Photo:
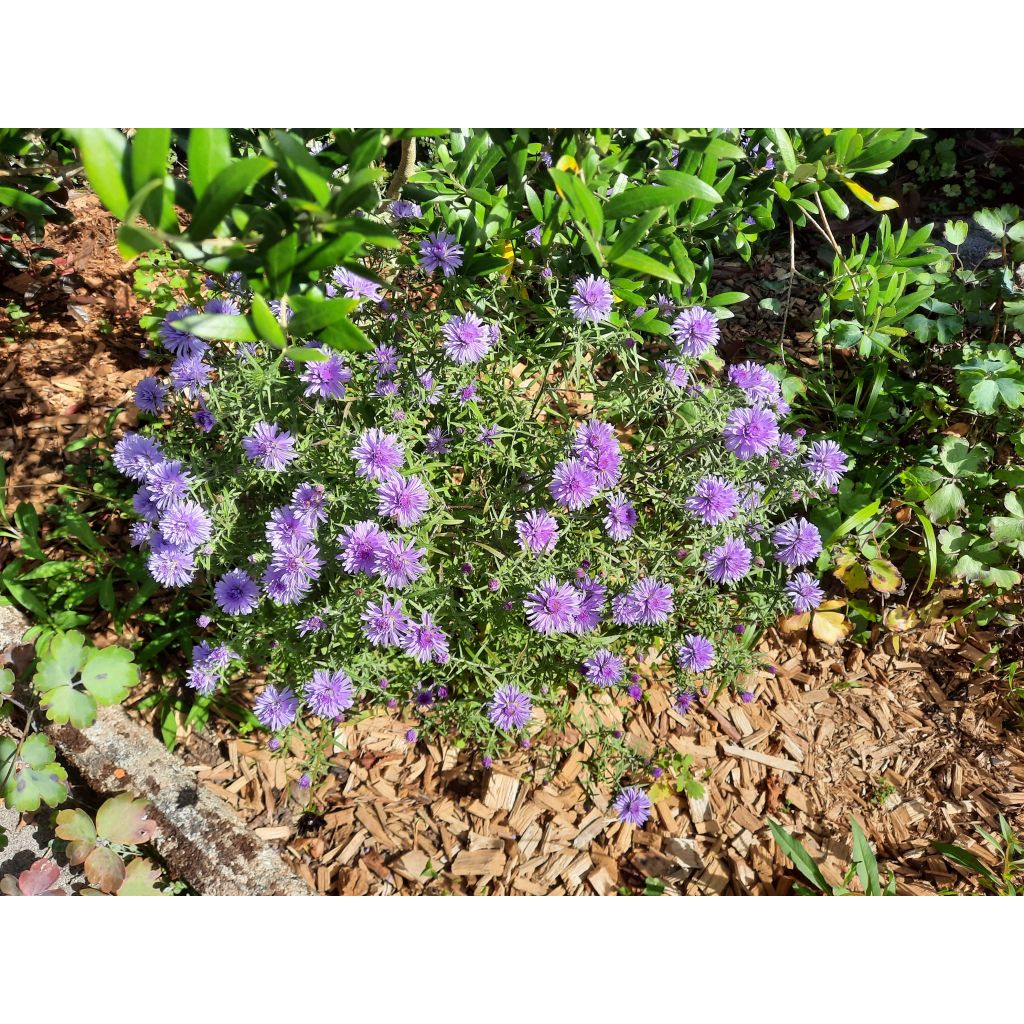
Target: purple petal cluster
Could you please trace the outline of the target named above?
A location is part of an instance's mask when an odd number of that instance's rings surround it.
[[[795,611],[801,613],[812,611],[820,605],[824,597],[824,591],[812,575],[805,572],[801,572],[794,575],[785,587],[785,591],[790,600]]]
[[[251,460],[258,462],[267,470],[280,471],[286,468],[288,464],[296,458],[295,441],[289,432],[280,428],[276,425],[261,420],[252,428],[252,432],[243,439],[242,444],[246,456]]]
[[[220,608],[228,615],[245,615],[250,613],[256,608],[259,598],[259,590],[256,584],[248,574],[240,569],[234,569],[225,574],[214,586],[214,597]]]
[[[779,435],[778,422],[774,414],[769,410],[759,406],[734,409],[728,414],[723,432],[723,439],[726,449],[738,458],[745,461],[756,457],[765,455],[778,445]]]
[[[715,526],[734,517],[739,501],[738,493],[733,485],[720,476],[710,475],[701,479],[696,486],[694,495],[685,501],[685,508],[706,525]]]
[[[717,345],[720,335],[718,320],[714,314],[700,306],[692,306],[681,311],[672,324],[673,337],[682,354],[694,358],[699,358]]]
[[[317,668],[313,673],[312,678],[304,684],[303,695],[306,705],[313,714],[322,719],[336,719],[353,705],[354,700],[352,680],[345,671],[340,669],[332,671]]]
[[[585,674],[588,680],[596,685],[605,687],[613,685],[621,680],[624,672],[624,662],[622,658],[613,654],[606,649],[601,648],[583,662]]]
[[[394,477],[383,482],[377,487],[378,510],[380,515],[393,519],[403,528],[413,525],[421,519],[430,505],[430,499],[422,480],[417,476],[411,476],[406,478]]]
[[[346,396],[346,385],[352,378],[352,372],[347,366],[342,356],[332,351],[325,360],[309,361],[300,375],[300,380],[308,386],[303,390],[306,397],[317,397],[325,399],[340,400]]]
[[[578,590],[568,583],[559,583],[553,576],[542,582],[536,591],[527,595],[524,601],[528,623],[536,632],[546,635],[571,632],[576,618],[581,610],[581,596]]]
[[[678,664],[687,671],[695,673],[703,672],[711,668],[715,660],[715,650],[711,640],[699,634],[689,634],[684,639],[680,646],[677,658]]]
[[[543,509],[529,511],[525,517],[517,522],[516,527],[522,549],[534,554],[549,553],[555,549],[559,534],[558,523],[550,513]]]
[[[479,362],[490,350],[498,335],[497,325],[488,325],[472,311],[462,316],[453,316],[441,327],[446,355],[455,363],[461,365]]]
[[[705,555],[705,564],[709,577],[717,583],[733,583],[744,577],[749,572],[752,561],[752,552],[737,538],[728,538],[724,543],[716,547]]]
[[[841,478],[845,475],[849,468],[846,462],[847,456],[837,444],[830,440],[813,442],[802,464],[810,473],[815,483],[831,488],[837,487]]]
[[[775,556],[778,561],[790,567],[796,567],[813,560],[822,551],[822,542],[818,529],[804,518],[793,518],[780,525],[773,533],[772,540],[776,548]]]
[[[357,474],[371,480],[380,481],[388,480],[397,475],[404,462],[404,448],[396,434],[386,432],[378,428],[371,428],[362,434],[358,443],[350,452],[357,465]]]
[[[275,732],[284,729],[294,721],[300,703],[292,690],[286,687],[279,689],[273,685],[267,685],[254,702],[253,713],[264,727]]]
[[[455,235],[444,231],[438,231],[429,234],[427,238],[420,243],[419,250],[421,263],[427,272],[432,273],[439,269],[443,271],[445,277],[451,276],[462,265],[463,247],[457,243]]]
[[[575,280],[572,294],[567,302],[574,317],[581,322],[599,322],[608,319],[613,303],[612,289],[606,280],[592,276]]]
[[[650,817],[652,804],[647,794],[638,787],[630,786],[622,790],[616,797],[612,804],[612,808],[616,815],[623,823],[639,827],[643,825]]]
[[[532,701],[529,695],[521,691],[511,684],[496,690],[487,709],[489,721],[506,732],[522,728],[529,721],[532,714]]]

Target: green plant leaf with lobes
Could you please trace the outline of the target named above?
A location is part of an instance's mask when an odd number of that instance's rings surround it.
[[[54,749],[42,734],[33,734],[23,741],[19,754],[17,743],[10,737],[0,737],[0,779],[5,779],[2,794],[5,803],[10,807],[23,812],[35,812],[43,802],[52,807],[59,805],[67,798],[66,771],[54,761]]]
[[[134,656],[131,651],[114,644],[103,649],[90,653],[81,672],[81,682],[86,691],[101,705],[109,705],[117,703],[125,699],[133,686],[138,683],[139,675],[137,666],[133,664]]]
[[[133,799],[129,793],[123,793],[109,799],[100,807],[96,817],[96,831],[101,838],[119,845],[140,845],[150,841],[156,833],[156,823],[145,815],[149,804],[145,799]]]

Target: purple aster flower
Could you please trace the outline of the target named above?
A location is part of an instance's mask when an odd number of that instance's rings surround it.
[[[307,397],[317,396],[327,399],[341,399],[345,397],[346,391],[345,385],[352,379],[352,371],[346,366],[343,357],[331,351],[326,360],[307,362],[299,380],[307,384],[303,394]]]
[[[293,492],[291,508],[308,523],[315,526],[316,524],[326,522],[328,517],[326,509],[326,495],[324,485],[307,482],[299,485]]]
[[[162,535],[169,543],[186,551],[194,551],[208,540],[212,534],[212,522],[207,512],[195,500],[178,500],[170,504],[164,512],[159,522],[159,528]]]
[[[594,473],[596,482],[599,488],[606,488],[614,486],[618,481],[621,475],[622,457],[616,441],[615,447],[609,447],[596,452],[588,451],[580,454],[580,460]]]
[[[200,430],[205,433],[209,433],[213,428],[217,421],[200,397],[199,403],[199,407],[192,415],[193,421]]]
[[[677,659],[679,665],[689,672],[698,673],[706,671],[714,664],[715,656],[715,649],[710,640],[700,634],[689,634],[684,639],[680,647]]]
[[[147,485],[151,496],[157,507],[163,510],[186,497],[194,479],[188,471],[183,469],[181,461],[169,460],[158,463],[152,467],[147,476]]]
[[[240,315],[240,310],[238,304],[233,298],[212,298],[206,304],[203,311],[209,314],[228,315]]]
[[[575,510],[585,507],[591,503],[600,489],[595,472],[579,459],[567,459],[555,466],[549,492],[557,503],[571,510]]]
[[[354,704],[352,679],[341,669],[333,671],[318,669],[313,672],[312,679],[303,685],[303,695],[308,709],[316,716],[322,719],[336,719]]]
[[[781,387],[777,379],[762,365],[755,362],[749,361],[729,367],[727,375],[730,383],[743,390],[748,400],[755,403],[773,404],[781,398]]]
[[[398,352],[395,347],[383,344],[375,347],[369,358],[374,365],[375,373],[379,376],[385,376],[395,373],[398,368]]]
[[[170,369],[170,383],[173,388],[192,398],[198,397],[199,393],[210,381],[212,369],[200,356],[182,356],[175,360]]]
[[[405,734],[405,741],[411,744],[417,742],[417,731],[414,729],[408,729]]]
[[[273,685],[268,685],[256,699],[253,708],[254,715],[264,727],[272,731],[278,731],[293,723],[300,701],[289,687],[280,689]]]
[[[217,603],[227,615],[245,615],[250,613],[256,608],[259,597],[259,589],[250,576],[241,569],[234,569],[225,574],[214,587],[214,596]]]
[[[580,597],[580,608],[573,620],[569,632],[580,634],[593,631],[600,623],[603,617],[604,604],[606,596],[606,587],[602,584],[589,576],[583,575],[575,585]]]
[[[787,458],[795,456],[798,452],[799,444],[798,439],[791,434],[784,432],[780,432],[778,444],[778,450],[780,454]]]
[[[432,273],[438,269],[442,270],[445,277],[451,276],[462,265],[463,247],[456,242],[456,235],[443,231],[437,231],[429,234],[427,239],[420,243],[419,250],[422,265],[428,273]]]
[[[378,508],[379,514],[395,520],[402,527],[409,527],[419,521],[425,513],[430,504],[430,498],[422,481],[417,475],[406,478],[396,477],[385,481],[377,487]]]
[[[372,428],[363,433],[358,443],[351,451],[352,458],[357,462],[357,474],[371,480],[384,481],[396,476],[404,461],[404,448],[398,438],[397,434],[385,432],[378,428]]]
[[[609,450],[619,450],[619,443],[612,425],[596,419],[592,419],[577,426],[572,446],[577,455],[581,457],[597,454]]]
[[[668,360],[659,360],[658,364],[664,372],[666,382],[672,387],[676,389],[681,389],[685,387],[689,378],[688,370],[681,364],[677,362]]]
[[[374,646],[398,646],[409,626],[409,619],[403,614],[400,600],[391,601],[387,596],[383,596],[378,605],[372,601],[368,602],[361,618],[364,624],[363,635]]]
[[[364,573],[373,576],[376,572],[376,557],[383,548],[388,539],[387,534],[374,521],[363,521],[353,525],[345,526],[338,539],[342,550],[336,557],[342,562],[346,571],[352,574]]]
[[[154,533],[153,527],[147,522],[138,522],[131,524],[129,530],[130,546],[140,548],[149,543]]]
[[[614,596],[611,603],[612,613],[612,621],[618,625],[636,625],[640,620],[641,609],[637,601],[628,592]]]
[[[147,565],[150,573],[155,580],[166,587],[181,587],[192,581],[196,572],[192,554],[166,542],[159,533],[155,533],[151,539],[151,553],[148,558]]]
[[[700,306],[694,306],[683,310],[673,321],[672,332],[674,339],[683,354],[697,359],[718,344],[720,333],[718,321],[714,314]]]
[[[486,447],[493,447],[496,439],[502,435],[503,430],[496,424],[481,429],[476,439]]]
[[[333,280],[347,298],[359,300],[367,299],[375,303],[381,302],[380,287],[376,282],[344,268],[338,267],[333,272]]]
[[[488,718],[497,727],[505,731],[522,728],[529,721],[532,714],[532,701],[529,695],[510,684],[496,690],[488,707]]]
[[[696,695],[692,690],[684,689],[677,692],[673,699],[673,703],[677,711],[680,715],[686,715],[696,700]]]
[[[796,573],[787,584],[785,590],[791,601],[795,611],[802,613],[811,611],[819,606],[824,597],[824,592],[813,576],[805,572]]]
[[[772,535],[772,540],[776,547],[776,559],[787,566],[794,567],[804,564],[814,559],[823,550],[820,534],[816,527],[803,518],[793,518],[780,525]]]
[[[202,695],[207,696],[214,692],[218,684],[218,677],[216,673],[206,666],[198,665],[191,667],[187,670],[185,682],[187,686]]]
[[[133,497],[133,508],[136,513],[150,523],[156,523],[160,516],[160,510],[156,503],[152,491],[144,485]]]
[[[292,542],[309,542],[315,539],[315,526],[308,520],[292,508],[283,506],[273,510],[271,514],[271,519],[266,524],[265,536],[272,549],[278,549]]]
[[[311,588],[308,578],[294,573],[289,573],[282,567],[271,564],[265,571],[262,580],[264,592],[273,603],[280,605],[297,604],[305,598]],[[276,646],[277,642],[273,641],[271,646]]]
[[[631,786],[624,789],[618,794],[613,803],[612,807],[620,821],[627,824],[640,827],[649,819],[651,811],[651,801],[645,792],[638,787]]]
[[[836,443],[830,440],[813,442],[802,464],[811,474],[815,483],[831,488],[836,487],[849,468],[846,463],[847,456]]]
[[[537,591],[528,595],[524,601],[527,619],[534,630],[544,635],[567,632],[572,628],[575,619],[581,608],[581,600],[579,592],[569,584],[560,584],[553,576],[541,583]]]
[[[417,219],[422,217],[422,211],[419,205],[410,201],[400,199],[392,202],[389,208],[392,215],[397,219]]]
[[[675,312],[676,306],[673,300],[668,296],[663,293],[657,293],[654,298],[654,304],[658,310],[659,315],[666,317],[670,316]]]
[[[447,635],[433,621],[429,613],[424,612],[420,622],[410,622],[406,631],[401,639],[401,647],[419,662],[426,662],[430,661],[443,662],[448,659],[449,652]]]
[[[559,536],[558,523],[545,509],[529,511],[525,517],[517,522],[516,527],[521,547],[525,550],[535,554],[548,553],[554,550]]]
[[[112,456],[112,461],[115,467],[121,474],[138,481],[144,481],[153,467],[164,461],[164,453],[159,443],[150,438],[129,431],[115,446]]]
[[[453,316],[440,328],[444,339],[444,349],[447,356],[454,362],[461,365],[478,362],[489,352],[493,340],[490,326],[486,324],[472,311],[463,316]]]
[[[741,507],[747,511],[751,511],[755,509],[760,505],[765,489],[765,485],[759,481],[755,480],[749,485],[744,494],[741,503]]]
[[[276,424],[260,421],[252,429],[252,433],[242,439],[242,445],[247,458],[257,461],[266,469],[276,471],[283,470],[297,455],[294,449],[295,441],[290,432],[281,430]]]
[[[602,648],[583,662],[586,678],[594,684],[605,687],[613,685],[621,679],[624,669],[623,659]]]
[[[475,400],[476,392],[476,388],[475,384],[470,384],[459,391],[458,395],[460,403],[463,406]]]
[[[374,570],[380,577],[385,586],[401,589],[418,579],[427,570],[422,563],[422,559],[426,552],[426,548],[416,548],[414,544],[401,538],[387,538],[375,555]]]
[[[538,247],[541,245],[542,237],[542,227],[538,225],[527,230],[525,234],[525,239],[528,245],[532,247]]]
[[[550,152],[545,150],[540,153],[539,158],[540,163],[546,168],[550,168],[553,164],[553,158]]]
[[[285,583],[296,589],[308,589],[308,584],[319,578],[321,569],[324,563],[315,544],[299,540],[292,540],[284,543],[272,552],[271,567],[283,578]]]
[[[322,618],[317,615],[312,615],[296,623],[296,629],[300,637],[304,637],[313,633],[319,632],[326,628],[326,626]]]
[[[371,393],[371,397],[382,398],[395,397],[398,393],[399,387],[396,381],[389,379],[379,379],[376,383]]]
[[[631,536],[637,521],[637,514],[631,503],[621,494],[614,494],[607,501],[607,513],[603,521],[608,536],[615,541],[622,541]]]
[[[141,411],[153,414],[159,414],[164,410],[167,388],[152,376],[146,376],[139,381],[134,392],[134,402]]]
[[[737,538],[729,538],[723,543],[704,555],[704,559],[709,577],[717,583],[733,583],[745,576],[750,570],[752,559],[752,552]]]
[[[548,266],[545,266],[541,269],[540,274],[541,278],[545,280],[550,280],[553,276],[553,272],[552,268]]]
[[[737,508],[738,496],[736,489],[722,477],[711,475],[701,479],[696,486],[694,495],[685,501],[685,508],[708,526],[715,526],[733,517]]]
[[[199,356],[208,349],[208,344],[203,340],[175,326],[177,321],[196,315],[198,311],[193,306],[184,306],[167,314],[158,330],[158,334],[164,347],[178,357]]]
[[[778,425],[775,415],[769,410],[758,406],[733,409],[727,416],[723,434],[724,446],[738,458],[745,461],[757,456],[762,456],[778,445],[779,435]]]
[[[628,593],[637,607],[637,622],[646,625],[653,625],[665,622],[674,609],[672,595],[674,590],[671,586],[660,583],[656,578],[648,577],[637,581]]]
[[[613,302],[612,290],[608,282],[602,278],[591,276],[577,279],[574,285],[574,291],[569,300],[569,306],[575,318],[582,322],[590,321],[597,322],[606,320],[610,313]]]
[[[446,435],[441,427],[428,428],[424,445],[424,449],[427,454],[437,457],[447,453],[450,442],[450,438]]]

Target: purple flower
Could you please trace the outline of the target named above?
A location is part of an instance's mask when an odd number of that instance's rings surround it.
[[[718,321],[714,314],[700,306],[694,306],[683,310],[672,323],[672,335],[683,354],[697,359],[718,344],[720,334]]]
[[[709,577],[717,583],[732,583],[737,581],[749,572],[752,560],[752,552],[737,538],[729,538],[723,543],[704,555],[704,559]]]
[[[257,606],[260,591],[256,584],[247,573],[240,569],[233,569],[223,576],[214,587],[215,600],[224,612],[230,615],[243,615],[251,613]]]
[[[488,589],[492,592],[497,592],[500,588],[500,580],[492,577],[487,580],[487,585]]]
[[[618,481],[621,475],[622,457],[616,440],[614,447],[608,447],[596,452],[588,451],[580,454],[580,460],[594,473],[596,482],[599,488],[606,488],[614,486]]]
[[[475,400],[476,392],[476,388],[475,384],[470,384],[460,390],[458,394],[460,405],[466,405]]]
[[[299,705],[299,700],[290,688],[279,689],[273,685],[268,685],[255,700],[253,710],[256,717],[264,727],[273,731],[279,731],[293,722]]]
[[[377,491],[379,514],[395,520],[402,527],[412,526],[422,518],[430,504],[429,496],[421,479],[417,475],[406,478],[396,477],[385,481],[378,486]]]
[[[296,623],[296,629],[300,637],[304,637],[313,633],[319,632],[326,628],[326,626],[322,618],[317,615],[312,615]]]
[[[158,508],[163,510],[186,497],[194,479],[189,472],[183,469],[181,461],[170,460],[158,463],[151,468],[147,476],[147,485],[152,499]]]
[[[170,369],[170,382],[172,387],[192,398],[198,397],[199,393],[209,382],[213,368],[205,363],[200,356],[182,356],[175,360]]]
[[[645,792],[638,787],[631,786],[624,789],[618,794],[611,806],[621,822],[639,827],[649,819],[651,811],[651,801]]]
[[[164,460],[164,453],[159,443],[148,437],[129,432],[115,446],[112,457],[112,461],[116,469],[124,475],[137,481],[145,481],[151,469]]]
[[[516,527],[521,547],[525,550],[535,554],[548,553],[554,550],[558,539],[559,531],[557,521],[544,509],[529,511],[525,517],[517,522]]]
[[[470,312],[463,316],[452,316],[441,328],[441,332],[444,337],[444,349],[447,356],[457,364],[477,363],[489,352],[493,339],[491,327],[483,322],[475,313]]]
[[[639,621],[641,611],[638,604],[630,593],[624,593],[614,596],[611,603],[612,611],[612,621],[618,625],[636,625]]]
[[[778,444],[779,436],[778,424],[775,415],[770,411],[758,406],[733,409],[727,416],[723,434],[724,446],[738,458],[745,461],[757,456],[765,455]]]
[[[410,622],[400,642],[401,647],[419,662],[433,661],[442,663],[448,660],[449,652],[447,635],[433,621],[429,613],[424,612],[420,622]]]
[[[195,500],[178,500],[171,503],[164,512],[159,522],[160,532],[169,543],[186,551],[194,551],[212,536],[212,522],[207,512]]]
[[[694,495],[685,501],[685,508],[708,526],[715,526],[733,517],[737,507],[738,497],[736,489],[722,477],[711,475],[701,479],[696,486]]]
[[[396,372],[398,367],[398,352],[395,347],[383,344],[375,347],[369,358],[374,365],[375,372],[379,376],[386,376]]]
[[[364,624],[363,634],[373,646],[397,646],[409,627],[409,619],[403,614],[400,600],[391,601],[387,596],[383,596],[378,605],[372,601],[368,602],[361,618]]]
[[[352,679],[341,669],[333,671],[318,669],[313,672],[312,679],[304,684],[303,693],[307,707],[316,716],[322,719],[335,719],[352,706],[354,702]]]
[[[596,419],[592,419],[577,426],[572,446],[574,451],[581,457],[597,454],[609,450],[618,450],[619,443],[612,425]]]
[[[164,410],[167,388],[152,376],[146,376],[140,380],[135,389],[134,396],[135,403],[140,410],[153,414],[159,414]]]
[[[380,577],[385,586],[401,589],[420,577],[427,570],[421,561],[426,552],[426,548],[416,548],[414,544],[401,538],[387,538],[375,555],[374,570]]]
[[[778,452],[785,457],[791,457],[797,454],[799,446],[798,439],[791,434],[784,432],[780,432],[778,444]]]
[[[156,523],[160,516],[160,510],[155,501],[152,491],[144,485],[134,496],[132,501],[134,512],[151,523]]]
[[[591,503],[600,489],[595,472],[579,459],[571,458],[556,465],[549,488],[550,493],[557,503],[571,510],[575,510],[585,507]]]
[[[802,565],[814,559],[822,551],[822,542],[819,532],[815,526],[803,518],[793,518],[779,526],[772,535],[772,540],[776,547],[775,557],[780,562],[791,567]]]
[[[488,708],[488,716],[490,721],[499,728],[505,731],[522,728],[530,719],[532,712],[532,701],[529,695],[519,690],[512,684],[496,689]]]
[[[824,592],[813,576],[805,572],[796,573],[786,586],[785,590],[792,603],[793,609],[797,612],[803,613],[811,611],[819,606],[824,597]]]
[[[603,612],[606,595],[606,587],[589,576],[583,575],[575,585],[580,597],[580,611],[576,614],[569,632],[580,634],[592,631],[599,625],[603,617]]]
[[[542,227],[538,225],[527,230],[525,234],[525,239],[528,245],[532,247],[538,247],[541,245]]]
[[[137,522],[132,524],[129,529],[129,535],[131,546],[140,548],[149,543],[154,533],[153,527],[147,522]]]
[[[315,529],[314,525],[292,508],[285,506],[272,510],[270,520],[266,525],[265,536],[272,548],[277,549],[291,542],[309,542],[315,539]]]
[[[652,577],[647,577],[636,582],[628,594],[636,606],[637,623],[647,625],[656,625],[666,621],[674,608],[672,597],[673,588]]]
[[[357,474],[368,479],[379,481],[387,480],[397,475],[398,471],[404,462],[404,448],[396,434],[385,432],[378,428],[371,428],[362,434],[358,444],[351,450],[351,455],[357,464]]]
[[[346,571],[352,574],[364,573],[371,576],[376,573],[376,558],[389,538],[376,522],[368,520],[343,527],[343,532],[338,539],[343,550],[336,556],[343,564]]]
[[[430,274],[438,269],[442,270],[445,277],[451,276],[462,264],[463,248],[456,241],[456,235],[443,231],[430,233],[427,239],[420,243],[419,250],[422,265]]]
[[[196,691],[202,695],[207,696],[214,692],[219,681],[216,673],[204,665],[191,666],[187,671],[185,682],[188,687]]]
[[[275,424],[260,421],[252,429],[252,433],[242,439],[243,450],[249,459],[260,462],[263,468],[274,471],[283,470],[296,456],[294,439],[288,431],[283,431]]]
[[[450,440],[441,427],[434,427],[427,430],[424,449],[427,454],[437,457],[447,453]]]
[[[575,318],[582,322],[590,321],[597,322],[606,320],[610,313],[613,302],[611,286],[603,278],[589,277],[577,279],[574,285],[574,292],[569,299],[569,306]]]
[[[689,672],[698,673],[706,671],[714,664],[715,656],[715,649],[710,640],[700,634],[689,634],[684,639],[680,647],[677,659],[679,665]]]
[[[637,514],[631,503],[621,494],[615,494],[608,498],[607,507],[607,513],[603,521],[608,536],[615,541],[622,541],[631,536],[637,521]]]
[[[781,388],[777,379],[763,365],[750,361],[729,367],[727,375],[730,383],[743,390],[750,402],[773,404],[781,398]]]
[[[417,742],[417,731],[414,729],[408,729],[405,734],[405,741],[411,744]],[[389,702],[389,706],[392,704]]]
[[[319,523],[327,522],[326,499],[325,489],[322,485],[307,482],[299,485],[293,492],[291,508],[306,522],[314,526]]]
[[[623,659],[602,648],[583,662],[586,677],[591,682],[600,686],[611,686],[621,679],[624,669]]]
[[[240,315],[240,310],[238,304],[233,298],[212,298],[206,304],[203,311],[209,314],[226,315]]]
[[[208,344],[198,337],[175,326],[177,321],[196,315],[198,311],[193,306],[184,306],[167,314],[158,330],[158,334],[164,347],[178,357],[199,356],[208,349]]]
[[[544,635],[548,635],[570,631],[581,608],[581,600],[579,592],[569,584],[560,584],[553,576],[541,583],[537,591],[528,595],[524,601],[527,619],[534,630]]]
[[[318,396],[327,399],[341,399],[345,397],[347,383],[352,379],[352,372],[346,365],[343,358],[338,354],[331,351],[326,360],[309,361],[300,376],[300,380],[308,385],[303,392],[306,397]]]
[[[147,565],[151,576],[165,587],[182,587],[194,578],[196,571],[192,554],[166,542],[159,533],[155,533],[151,539],[151,553],[148,558]]]
[[[847,456],[836,443],[830,440],[813,442],[802,464],[811,474],[815,483],[831,488],[836,487],[849,468],[846,463]]]
[[[380,286],[375,282],[371,280],[342,267],[338,267],[333,272],[333,280],[347,298],[360,300],[364,298],[378,304],[382,300],[379,292]]]
[[[495,441],[504,431],[496,424],[484,428],[479,432],[477,440],[486,447],[493,447]]]
[[[422,215],[422,210],[418,204],[405,200],[400,199],[392,202],[389,208],[392,215],[397,219],[419,219]]]
[[[676,389],[681,389],[686,386],[689,376],[688,370],[681,364],[677,362],[668,360],[659,360],[658,365],[663,369],[667,384]]]
[[[205,433],[209,433],[217,421],[205,405],[201,398],[199,402],[199,407],[192,415],[193,421],[200,430]]]
[[[674,697],[673,703],[677,711],[680,715],[686,715],[696,700],[696,695],[692,690],[684,689],[677,692]]]

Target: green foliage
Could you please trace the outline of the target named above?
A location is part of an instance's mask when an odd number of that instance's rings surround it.
[[[42,803],[54,808],[67,798],[66,772],[54,759],[55,755],[54,748],[42,734],[33,734],[19,743],[9,736],[0,736],[0,792],[7,806],[22,812],[37,811]]]
[[[999,835],[993,835],[978,826],[977,831],[998,860],[995,869],[967,849],[953,844],[935,843],[934,848],[950,861],[968,870],[975,878],[975,882],[987,893],[1004,896],[1024,896],[1024,842],[1015,833],[1005,816],[999,814]]]

